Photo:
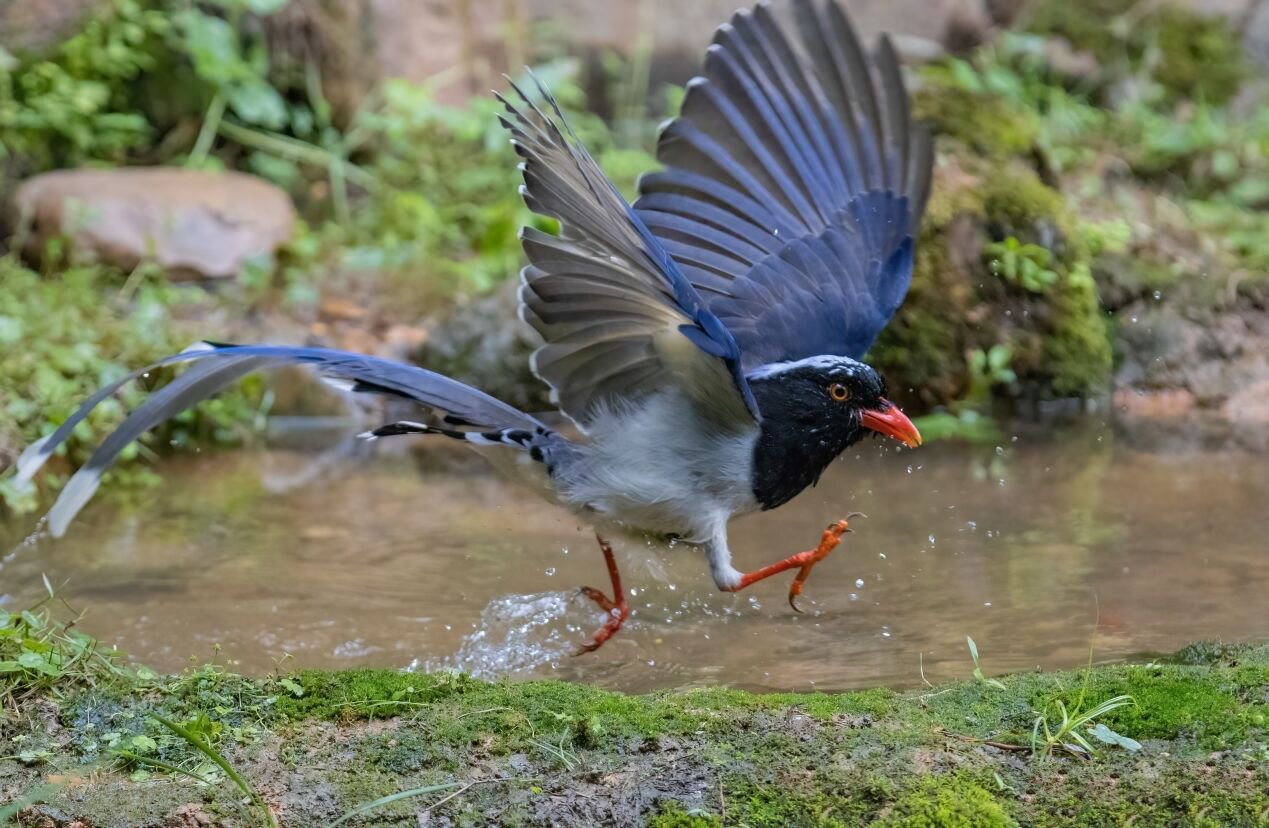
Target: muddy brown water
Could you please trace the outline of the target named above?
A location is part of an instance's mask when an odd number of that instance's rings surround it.
[[[827,522],[853,510],[870,515],[810,577],[799,616],[786,605],[787,575],[733,596],[715,592],[699,551],[626,542],[617,546],[635,612],[626,629],[595,655],[573,657],[572,650],[602,618],[575,594],[580,584],[608,587],[593,535],[577,519],[463,457],[425,445],[317,461],[310,449],[282,448],[180,459],[161,466],[163,485],[125,500],[99,496],[63,538],[23,549],[0,570],[0,606],[21,607],[42,596],[44,573],[70,603],[88,612],[80,627],[155,669],[174,670],[211,657],[251,674],[302,667],[457,668],[483,676],[558,677],[632,691],[715,684],[796,690],[911,685],[971,675],[965,636],[976,638],[985,672],[1065,668],[1137,654],[1170,651],[1198,639],[1269,640],[1269,457],[1241,451],[1150,452],[1132,449],[1103,426],[1003,439],[1001,447],[934,444],[913,452],[870,441],[835,462],[818,486],[775,512],[743,518],[731,526],[738,565],[754,568],[814,544]],[[30,530],[29,522],[0,528],[6,550]]]

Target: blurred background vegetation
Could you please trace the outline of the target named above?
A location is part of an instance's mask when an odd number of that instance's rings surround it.
[[[708,31],[684,33],[685,44],[666,44],[655,1],[609,4],[631,25],[617,43],[580,43],[567,26],[520,2],[432,4],[452,14],[417,50],[435,62],[409,80],[368,68],[358,4],[318,0],[68,0],[42,7],[60,13],[58,25],[9,17],[0,44],[0,182],[7,208],[0,255],[0,471],[100,384],[200,338],[310,342],[413,359],[471,380],[517,405],[546,406],[523,360],[533,341],[513,321],[508,287],[520,266],[518,227],[538,222],[520,202],[515,156],[496,120],[497,104],[483,91],[528,62],[562,102],[582,140],[629,197],[639,174],[654,168],[655,124],[675,110]],[[1027,3],[985,3],[978,16],[947,12],[936,34],[899,32],[916,110],[939,134],[936,179],[910,299],[870,356],[931,436],[995,438],[994,414],[1111,406],[1126,415],[1226,410],[1248,386],[1269,389],[1264,363],[1269,272],[1269,118],[1263,48],[1269,12],[1256,0],[1222,12],[1146,0],[1033,0]],[[291,238],[225,278],[180,279],[145,249],[124,266],[79,240],[73,221],[42,228],[15,190],[52,170],[138,166],[249,173],[284,189],[298,210]],[[258,380],[180,419],[133,453],[140,457],[161,447],[239,442],[249,436],[271,400]],[[80,427],[60,470],[81,461],[96,437],[121,419],[138,390],[101,409]],[[0,499],[9,509],[32,506],[37,495],[16,492],[0,477]],[[117,473],[142,478],[139,463]]]

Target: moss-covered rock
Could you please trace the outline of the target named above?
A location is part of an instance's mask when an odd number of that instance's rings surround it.
[[[877,828],[1013,828],[1017,824],[990,793],[971,781],[949,778],[927,781],[899,799],[889,813],[872,823]]]
[[[1090,252],[1082,242],[1061,193],[1044,183],[1032,168],[1020,161],[993,162],[955,150],[940,158],[909,297],[868,357],[887,374],[900,400],[920,408],[951,404],[969,394],[976,380],[969,355],[1005,345],[1011,356],[1008,366],[1014,376],[1007,382],[1013,393],[1032,399],[1103,396],[1108,387],[1111,365],[1110,336],[1090,272]],[[1030,263],[1046,275],[1041,285],[1028,284],[990,254],[1001,245],[1044,260]]]
[[[489,683],[451,674],[428,675],[366,670],[253,680],[209,668],[171,678],[69,684],[42,695],[27,695],[0,720],[0,742],[16,749],[0,760],[0,802],[22,802],[19,826],[187,825],[259,826],[263,816],[207,757],[160,725],[155,714],[196,729],[272,810],[283,827],[327,824],[382,797],[414,792],[360,812],[344,824],[415,826],[426,820],[454,825],[646,825],[658,828],[714,828],[719,825],[911,828],[1006,828],[1010,826],[1258,826],[1269,816],[1269,647],[1191,647],[1181,659],[1098,667],[1080,674],[1025,674],[917,691],[756,695],[721,688],[631,696],[563,682]],[[1095,720],[1143,744],[1137,752],[1102,744],[1088,760],[1032,748],[1032,724],[1062,698],[1073,717],[1122,692],[1136,700]],[[211,779],[211,786],[161,772],[165,764]]]
[[[1216,15],[1197,13],[1166,2],[1145,9],[1135,0],[1038,0],[1030,4],[1023,24],[1029,31],[1063,37],[1075,47],[1093,53],[1102,68],[1102,81],[1109,84],[1130,74],[1141,73],[1156,81],[1170,98],[1199,100],[1219,104],[1229,100],[1248,76],[1250,67],[1238,33],[1227,19]]]

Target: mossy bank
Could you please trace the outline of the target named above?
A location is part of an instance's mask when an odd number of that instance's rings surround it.
[[[431,790],[358,812],[343,825],[920,826],[1269,826],[1269,648],[1198,647],[1173,657],[1061,674],[1025,674],[904,692],[877,690],[839,694],[755,694],[718,688],[632,696],[561,682],[487,683],[452,674],[424,675],[386,671],[308,672],[255,681],[207,667],[168,679],[146,674],[10,694],[0,729],[0,796],[23,826],[254,826],[268,823],[265,815],[222,770],[156,718],[179,722],[226,760],[284,827],[327,825],[382,797],[406,791]],[[1096,753],[1086,756],[1071,737],[1052,740],[1046,752],[1037,718],[1057,729],[1063,707],[1073,717],[1121,694],[1135,700],[1080,726]],[[1120,745],[1096,741],[1094,731],[1125,738]]]

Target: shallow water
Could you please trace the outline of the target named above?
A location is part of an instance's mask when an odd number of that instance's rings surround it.
[[[1134,654],[1172,650],[1199,638],[1269,640],[1269,466],[1265,456],[1240,452],[1152,453],[1130,449],[1104,428],[1090,427],[1058,436],[1022,436],[996,448],[935,444],[912,452],[869,441],[834,464],[819,485],[782,509],[734,522],[731,537],[739,567],[754,568],[814,544],[827,522],[853,510],[870,515],[810,577],[798,616],[784,601],[790,575],[776,577],[735,596],[715,592],[700,553],[688,547],[654,548],[631,541],[617,547],[635,613],[627,628],[595,655],[570,654],[602,618],[576,595],[577,585],[609,586],[593,536],[577,519],[433,442],[405,451],[346,457],[312,466],[314,451],[282,448],[174,461],[161,468],[165,483],[126,502],[99,496],[64,538],[23,550],[0,571],[0,598],[10,609],[40,598],[43,572],[71,604],[88,611],[80,627],[158,670],[214,658],[248,672],[265,673],[286,656],[290,667],[456,667],[481,675],[554,676],[633,691],[707,684],[789,689],[907,686],[971,673],[964,637],[976,638],[985,672],[1067,667]],[[31,528],[29,524],[0,527],[0,549],[10,548]]]

